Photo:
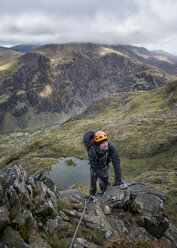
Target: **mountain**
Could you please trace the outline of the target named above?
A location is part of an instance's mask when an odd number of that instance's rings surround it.
[[[166,57],[171,59],[172,60],[177,61],[177,56],[170,54],[162,50],[154,50],[153,53],[157,53],[155,54],[162,56],[166,56]]]
[[[162,70],[166,72],[177,76],[177,72],[176,68],[177,62],[177,56],[175,56],[161,50],[151,51],[148,50],[148,49],[141,47],[130,46],[126,46],[126,50],[130,53],[132,57],[142,63],[149,64],[147,65],[155,66]]]
[[[13,69],[5,68],[2,72],[8,74],[7,78],[2,80],[0,84],[0,131],[30,130],[62,123],[72,117],[83,112],[96,100],[111,93],[116,93],[143,90],[150,90],[164,85],[167,83],[175,80],[176,76],[174,68],[177,68],[177,63],[166,57],[160,58],[146,49],[128,46],[111,46],[79,43],[81,44],[70,43],[72,44],[50,45],[46,45],[24,55],[17,60]],[[146,52],[151,54],[150,59],[144,58]],[[152,65],[150,65],[153,55],[154,57]]]
[[[21,45],[16,45],[11,47],[10,49],[18,51],[25,53],[29,52],[40,47],[42,45],[38,44],[19,44]]]

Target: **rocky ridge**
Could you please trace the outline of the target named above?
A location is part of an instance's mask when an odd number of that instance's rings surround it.
[[[139,57],[128,48],[119,46],[115,47],[90,44],[67,44],[63,45],[50,45],[42,47],[32,52],[27,53],[19,58],[17,68],[0,83],[0,131],[10,131],[36,128],[63,122],[71,117],[81,113],[94,101],[110,93],[135,91],[140,90],[150,90],[164,85],[168,82],[176,79],[176,74],[167,74],[164,70],[160,70],[161,68],[173,67],[172,72],[177,68],[176,62],[166,61],[160,61],[160,68],[154,66],[159,64],[154,61],[153,66],[151,66],[151,60],[144,58],[144,53],[138,53]]]
[[[115,187],[110,186],[102,197],[98,198],[93,201],[89,201],[89,196],[78,190],[70,190],[58,191],[53,182],[48,176],[41,171],[37,171],[34,175],[28,177],[25,171],[23,171],[21,166],[16,165],[11,168],[7,168],[4,172],[0,172],[0,247],[6,248],[17,247],[44,247],[67,247],[71,240],[74,229],[71,233],[70,227],[75,227],[81,216],[83,209],[83,205],[86,200],[86,211],[82,221],[81,227],[84,231],[75,241],[75,247],[103,247],[104,242],[112,238],[118,238],[123,237],[127,240],[150,240],[155,242],[158,240],[167,247],[177,247],[177,229],[169,223],[168,218],[164,215],[163,210],[165,199],[163,195],[151,187],[141,183],[128,181],[128,189],[122,190],[117,186]],[[95,240],[91,237],[87,236],[91,230],[102,238],[102,241]],[[65,230],[65,235],[61,235],[63,230]],[[57,237],[54,242],[54,237]]]

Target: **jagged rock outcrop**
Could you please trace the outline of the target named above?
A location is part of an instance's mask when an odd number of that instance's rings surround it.
[[[56,197],[55,193],[50,190],[42,181],[37,181],[42,173],[40,171],[32,177],[27,177],[26,173],[22,170],[21,166],[16,165],[12,168],[7,168],[0,176],[1,193],[0,206],[0,230],[3,236],[0,238],[1,242],[5,244],[9,247],[13,247],[14,243],[16,247],[32,247],[27,245],[24,240],[27,234],[26,232],[26,228],[38,230],[38,227],[41,225],[40,218],[47,218],[48,220],[57,217],[57,208]],[[44,174],[41,179],[45,179]],[[54,186],[53,184],[53,189],[57,189]],[[14,236],[16,241],[15,240],[13,244]]]
[[[164,234],[169,225],[167,218],[164,216],[163,211],[165,200],[164,196],[160,193],[146,185],[139,183],[128,183],[129,190],[123,192],[117,189],[112,189],[107,191],[103,198],[108,200],[110,207],[115,208],[122,208],[127,211],[127,210],[131,212],[134,219],[139,226],[144,228],[152,235],[159,238]]]
[[[19,164],[7,169],[0,174],[0,247],[35,247],[46,247],[48,248],[53,247],[51,240],[51,236],[55,237],[55,242],[64,242],[66,247],[71,240],[73,233],[70,233],[69,229],[77,224],[82,214],[84,203],[87,201],[85,213],[82,222],[82,228],[89,231],[90,230],[102,236],[103,240],[122,237],[128,240],[146,239],[154,241],[160,240],[168,247],[177,247],[177,229],[169,223],[168,218],[164,215],[163,210],[165,199],[163,195],[151,187],[137,182],[127,182],[128,189],[121,190],[118,186],[114,187],[110,186],[102,197],[95,198],[93,201],[85,194],[75,189],[71,190],[58,191],[50,178],[40,170],[33,175],[29,177]],[[89,240],[86,232],[75,239],[75,247],[100,247],[104,245],[94,243],[93,239]],[[62,238],[62,230],[68,230],[68,234]]]

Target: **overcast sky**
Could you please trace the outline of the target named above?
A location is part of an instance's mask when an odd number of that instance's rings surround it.
[[[39,44],[54,43],[79,42],[89,42],[107,44],[129,44],[143,46],[151,50],[156,49],[162,49],[166,51],[177,55],[177,0],[0,0],[0,46],[7,46],[25,43]]]

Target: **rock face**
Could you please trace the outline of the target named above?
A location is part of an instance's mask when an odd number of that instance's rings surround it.
[[[9,247],[18,247],[30,247],[26,243],[27,236],[26,229],[34,229],[38,230],[39,222],[38,224],[40,218],[47,218],[48,220],[57,217],[57,208],[56,197],[55,193],[50,190],[42,181],[38,181],[37,182],[38,178],[45,179],[45,177],[40,171],[32,177],[27,178],[26,173],[22,170],[21,166],[16,165],[12,168],[6,169],[0,176],[1,193],[0,204],[0,230],[3,236],[0,238],[1,242],[5,244]],[[52,189],[55,190],[56,188],[53,183]],[[48,183],[50,180],[48,178]]]
[[[10,132],[13,128],[5,123],[11,121],[20,129],[50,125],[67,119],[81,113],[94,101],[110,93],[143,90],[150,90],[164,85],[172,76],[168,75],[156,68],[150,66],[150,60],[140,60],[141,56],[138,57],[133,54],[130,48],[101,46],[92,44],[69,44],[64,46],[47,46],[36,52],[31,52],[24,55],[19,59],[18,69],[14,72],[0,84],[0,94],[1,98],[0,105],[0,119],[1,127],[0,131],[5,130]],[[173,72],[177,67],[176,62],[169,63],[169,67],[174,65]],[[48,52],[44,51],[48,48]]]
[[[13,168],[9,168],[0,174],[0,247],[49,247],[53,247],[54,243],[51,242],[51,237],[55,237],[55,242],[64,242],[66,246],[71,240],[73,233],[69,233],[69,228],[78,223],[82,213],[84,204],[86,200],[86,208],[81,225],[86,232],[76,238],[74,247],[102,247],[103,243],[93,242],[93,238],[90,240],[87,234],[91,229],[94,233],[101,235],[103,240],[111,238],[115,238],[123,237],[127,240],[142,240],[147,239],[155,242],[159,240],[167,246],[164,247],[177,247],[177,230],[174,226],[170,224],[166,216],[164,216],[163,209],[165,199],[163,195],[151,187],[137,182],[127,182],[129,188],[123,190],[116,186],[110,186],[102,197],[96,198],[91,202],[89,196],[75,189],[71,190],[58,191],[50,178],[40,170],[29,178],[19,165],[15,165]],[[68,234],[61,238],[62,230],[68,230]]]
[[[103,198],[104,199],[109,202],[109,206],[113,208],[122,208],[127,211],[127,210],[132,213],[132,217],[139,226],[145,228],[147,232],[154,236],[158,238],[162,237],[169,225],[168,220],[163,214],[163,210],[165,199],[163,195],[152,188],[143,184],[139,183],[134,183],[130,182],[128,185],[128,190],[122,192],[121,190],[117,189],[111,189],[107,191]]]

